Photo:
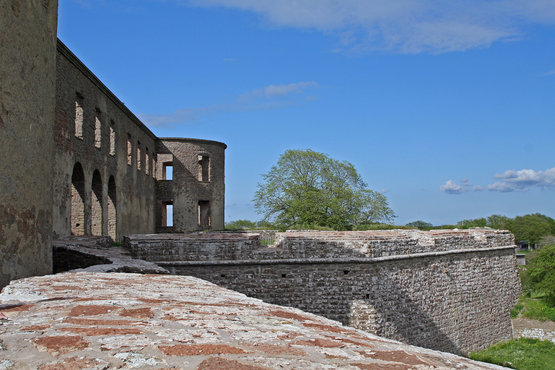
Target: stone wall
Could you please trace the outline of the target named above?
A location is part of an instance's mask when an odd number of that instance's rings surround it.
[[[202,230],[224,230],[224,222],[225,186],[224,182],[225,168],[225,150],[227,146],[220,142],[196,139],[174,138],[161,138],[157,147],[158,156],[157,173],[158,182],[157,193],[158,205],[157,210],[159,231],[165,231],[180,232]],[[169,204],[173,205],[173,225],[169,228],[164,222],[164,207]],[[165,175],[167,164],[172,167],[173,176],[170,180]]]
[[[54,149],[53,136],[57,15],[57,0],[2,0],[0,4],[0,210],[0,289],[12,279],[34,275],[50,273],[52,269],[50,244],[52,219],[52,179],[51,175]]]
[[[80,235],[109,235],[115,240],[121,240],[122,235],[134,233],[151,233],[155,231],[155,184],[156,136],[131,112],[123,104],[63,43],[58,41],[56,73],[56,113],[55,140],[56,144],[54,178],[54,202],[53,211],[55,236]]]
[[[512,333],[509,313],[520,292],[520,286],[514,253],[514,243],[511,233],[485,230],[424,232],[405,230],[368,232],[305,232],[277,233],[277,243],[272,247],[260,247],[256,233],[170,236],[163,238],[154,235],[142,240],[142,236],[130,236],[125,242],[136,256],[155,262],[176,274],[196,276],[223,286],[272,303],[300,308],[379,335],[421,346],[457,353],[463,353],[482,349],[493,343],[511,338]]]

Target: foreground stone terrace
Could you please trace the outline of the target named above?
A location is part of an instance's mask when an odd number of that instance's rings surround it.
[[[381,338],[299,310],[272,305],[217,286],[193,277],[112,273],[94,273],[80,272],[36,277],[14,281],[0,293],[0,369],[38,368],[42,370],[88,368],[101,369],[116,368],[255,369],[275,368],[302,369],[318,368],[371,369],[445,368],[499,368],[491,365],[476,362],[454,355],[420,348]]]

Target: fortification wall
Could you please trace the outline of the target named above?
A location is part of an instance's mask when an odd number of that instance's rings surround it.
[[[156,138],[92,72],[62,43],[58,41],[56,71],[56,115],[55,138],[56,146],[54,175],[54,205],[52,209],[55,236],[80,235],[109,235],[115,240],[121,240],[122,235],[134,233],[151,233],[155,231],[155,186]]]
[[[517,301],[520,289],[512,235],[507,232],[482,230],[421,232],[417,231],[396,230],[390,231],[337,233],[331,232],[309,232],[279,233],[274,247],[260,247],[257,234],[237,234],[164,236],[132,236],[126,239],[126,244],[135,255],[161,265],[175,274],[195,276],[272,303],[300,308],[379,335],[430,348],[456,353],[463,353],[482,349],[493,343],[512,338],[510,310]]]
[[[52,179],[51,175],[54,149],[53,136],[56,34],[57,26],[57,0],[2,0],[0,4],[0,214],[0,289],[12,279],[49,273],[52,269],[51,240]]]
[[[158,180],[157,189],[158,208],[157,206],[158,231],[180,232],[202,230],[224,230],[225,176],[225,150],[227,146],[219,142],[207,140],[179,138],[161,138],[158,143],[157,150],[159,159],[157,176]],[[167,205],[173,205],[173,220],[168,223]],[[168,179],[167,172],[170,165],[172,169],[172,178]],[[173,224],[169,228],[167,224]]]

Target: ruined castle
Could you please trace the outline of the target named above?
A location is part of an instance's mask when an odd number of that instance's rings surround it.
[[[0,57],[1,97],[0,128],[1,178],[0,199],[0,288],[13,279],[52,272],[51,238],[73,235],[109,236],[115,241],[121,241],[123,235],[224,229],[224,162],[226,145],[216,141],[181,138],[158,138],[56,37],[57,1],[4,1],[0,6],[1,53]]]
[[[174,234],[165,232],[220,230],[224,227],[224,143],[207,140],[178,138],[158,138],[56,37],[57,0],[12,0],[0,2],[0,218],[0,289],[14,279],[52,273],[52,240],[72,235],[109,237],[124,244],[134,256],[155,263],[174,274],[195,276],[271,303],[300,308],[376,334],[431,348],[458,353],[481,349],[512,336],[509,312],[518,299],[520,286],[514,253],[514,237],[508,232],[487,230],[422,232],[418,231],[334,232],[305,232],[276,234],[274,246],[262,246],[259,234]]]

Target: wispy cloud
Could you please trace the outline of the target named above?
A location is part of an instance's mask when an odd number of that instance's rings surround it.
[[[555,75],[555,69],[553,70],[551,70],[546,72],[542,74],[543,77],[550,76],[551,76]]]
[[[504,174],[495,175],[496,178],[503,180],[488,186],[488,190],[493,191],[505,192],[522,191],[526,191],[533,187],[537,187],[545,189],[555,189],[555,167],[542,171],[536,171],[531,169],[513,170],[506,171]]]
[[[239,101],[244,102],[248,101],[252,99],[260,98],[267,99],[280,98],[288,96],[294,94],[301,94],[305,92],[308,88],[318,87],[318,84],[314,81],[303,81],[299,82],[287,84],[273,85],[268,85],[262,88],[258,88],[240,96]]]
[[[440,186],[440,190],[446,193],[451,194],[459,194],[467,192],[472,192],[481,191],[484,189],[481,186],[472,184],[470,182],[467,178],[463,178],[460,185],[453,180],[449,179],[444,185]]]
[[[297,104],[301,104],[315,99],[304,94],[307,89],[320,86],[314,81],[303,81],[294,83],[278,85],[269,85],[261,88],[257,88],[238,96],[234,102],[225,104],[217,104],[204,107],[187,108],[179,109],[172,113],[156,115],[150,114],[140,114],[137,116],[150,127],[158,127],[181,123],[188,123],[195,122],[200,116],[220,112],[236,112],[260,110],[275,109]]]
[[[200,6],[220,6],[253,12],[260,15],[271,24],[279,26],[315,29],[320,31],[337,35],[338,39],[347,49],[387,49],[402,53],[417,53],[424,52],[437,53],[466,50],[471,48],[488,46],[497,41],[507,41],[522,37],[526,26],[533,24],[555,24],[555,2],[548,0],[499,0],[495,1],[473,0],[444,0],[428,1],[401,0],[389,1],[343,0],[189,0],[189,4]]]

